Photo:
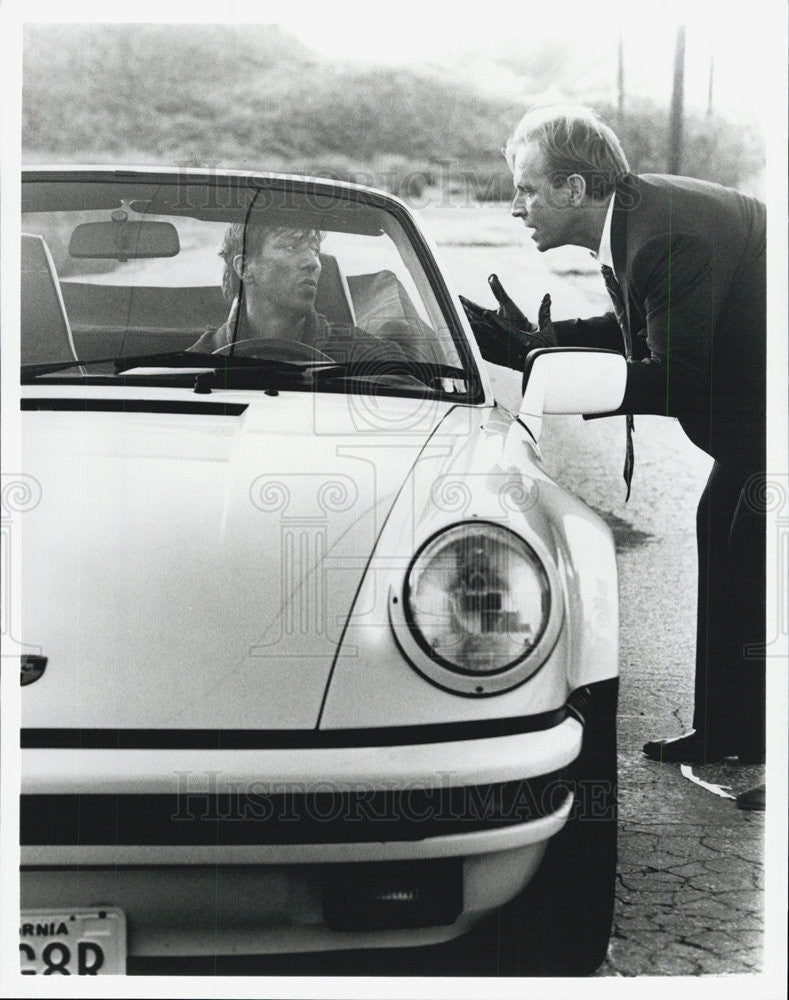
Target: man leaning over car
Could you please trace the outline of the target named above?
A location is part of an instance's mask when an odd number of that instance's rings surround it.
[[[530,324],[492,275],[490,283],[501,305],[495,312],[464,302],[484,358],[521,370],[528,350],[545,345],[612,348],[625,354],[628,363],[625,396],[618,413],[628,415],[625,475],[629,491],[633,465],[631,414],[644,413],[676,416],[689,438],[715,460],[697,510],[698,594],[694,728],[683,736],[646,742],[644,754],[659,761],[699,763],[737,755],[742,763],[764,760],[765,661],[764,656],[765,558],[763,486],[765,469],[766,241],[764,205],[729,188],[683,177],[632,174],[616,135],[589,108],[551,108],[529,111],[507,141],[506,154],[516,189],[511,212],[528,227],[539,252],[570,244],[587,247],[598,260],[612,301],[612,312],[598,318],[550,323],[550,299],[543,299],[539,327]],[[737,804],[745,808],[764,808],[764,787],[742,794]]]

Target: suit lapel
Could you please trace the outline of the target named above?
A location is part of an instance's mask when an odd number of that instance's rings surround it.
[[[614,272],[621,289],[624,302],[626,321],[626,329],[624,333],[628,358],[632,356],[632,337],[631,306],[627,260],[627,230],[628,212],[633,210],[638,204],[639,193],[634,175],[627,175],[616,188],[611,228],[611,248]]]

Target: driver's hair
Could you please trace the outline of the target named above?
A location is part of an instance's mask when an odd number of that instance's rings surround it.
[[[593,198],[601,199],[609,195],[630,170],[627,158],[616,135],[593,109],[580,105],[553,105],[533,108],[523,117],[506,143],[504,154],[512,172],[519,147],[534,141],[544,154],[548,172],[553,183],[558,186],[571,174],[578,174],[584,178],[588,195]]]
[[[230,302],[236,297],[240,286],[240,279],[233,266],[233,260],[239,255],[253,257],[259,254],[263,247],[267,237],[272,237],[284,233],[292,233],[302,238],[315,233],[320,241],[324,234],[310,227],[292,227],[255,222],[250,224],[236,223],[229,225],[224,235],[219,255],[225,261],[222,279],[222,290],[225,298]]]

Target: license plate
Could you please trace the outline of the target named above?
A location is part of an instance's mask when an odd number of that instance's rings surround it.
[[[19,950],[22,975],[123,975],[126,970],[126,929],[124,912],[116,908],[21,911]]]

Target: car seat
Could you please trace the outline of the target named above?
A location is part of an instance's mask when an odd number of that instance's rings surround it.
[[[54,263],[49,249],[43,237],[35,234],[21,234],[21,364],[54,364],[78,359]]]

